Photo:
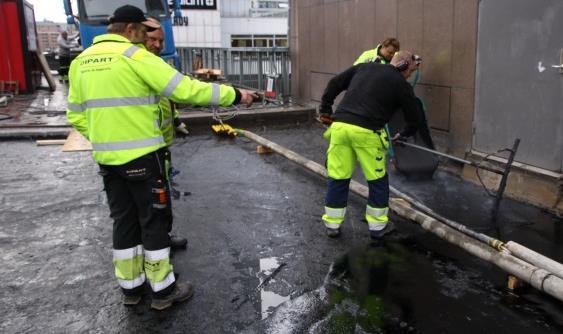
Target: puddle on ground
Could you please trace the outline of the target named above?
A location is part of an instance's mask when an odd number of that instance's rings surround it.
[[[552,318],[552,314],[524,300],[510,304],[504,302],[505,292],[476,270],[466,267],[453,258],[429,252],[423,248],[413,252],[413,239],[399,237],[384,241],[380,244],[356,247],[333,262],[322,286],[291,299],[279,300],[273,304],[285,303],[267,313],[268,307],[264,298],[267,294],[262,293],[262,317],[264,321],[247,329],[245,333],[365,333],[409,333],[448,332],[455,328],[462,328],[468,332],[478,332],[484,325],[493,332],[516,331],[523,327],[529,328],[529,333],[560,333],[558,320]],[[279,260],[270,258],[260,262],[261,271],[273,273],[279,265]]]
[[[283,296],[267,290],[268,285],[266,284],[260,289],[261,309],[261,318],[264,319],[268,317],[274,311],[276,307],[285,302],[290,300],[290,296]],[[257,274],[260,284],[264,283],[264,280],[271,275],[278,268],[282,265],[278,258],[274,257],[264,258],[259,260],[259,271]],[[272,277],[269,283],[273,283],[275,281],[275,277]]]

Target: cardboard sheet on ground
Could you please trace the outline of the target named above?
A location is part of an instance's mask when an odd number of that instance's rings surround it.
[[[87,139],[74,129],[72,129],[67,138],[63,146],[63,152],[86,151],[92,151],[92,145]]]
[[[433,178],[432,177],[438,166],[438,157],[432,153],[398,144],[393,145],[395,166],[398,171],[410,178],[423,179]],[[424,117],[424,127],[418,131],[416,135],[408,139],[408,142],[434,150],[434,146],[426,119]],[[402,111],[397,111],[389,123],[389,129],[392,136],[405,127],[405,122]]]

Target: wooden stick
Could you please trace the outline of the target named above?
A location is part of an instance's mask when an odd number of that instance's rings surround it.
[[[36,145],[39,146],[58,145],[62,145],[64,144],[66,140],[64,139],[53,139],[51,140],[36,140]]]

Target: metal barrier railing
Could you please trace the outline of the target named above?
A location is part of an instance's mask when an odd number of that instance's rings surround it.
[[[274,81],[274,91],[278,99],[287,99],[290,95],[290,88],[291,66],[288,48],[208,48],[186,47],[178,47],[177,50],[179,56],[181,71],[184,73],[191,73],[200,68],[206,68],[221,69],[224,77],[234,84],[263,91],[266,90],[268,77],[272,77]]]

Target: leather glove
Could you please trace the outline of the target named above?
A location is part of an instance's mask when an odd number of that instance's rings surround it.
[[[333,120],[332,121],[331,115],[323,113],[322,112],[319,116],[319,121],[324,124],[327,125],[328,125],[332,124]]]
[[[180,124],[176,126],[175,125],[175,130],[178,135],[184,137],[188,135],[189,133],[185,124],[186,123],[180,122]]]

